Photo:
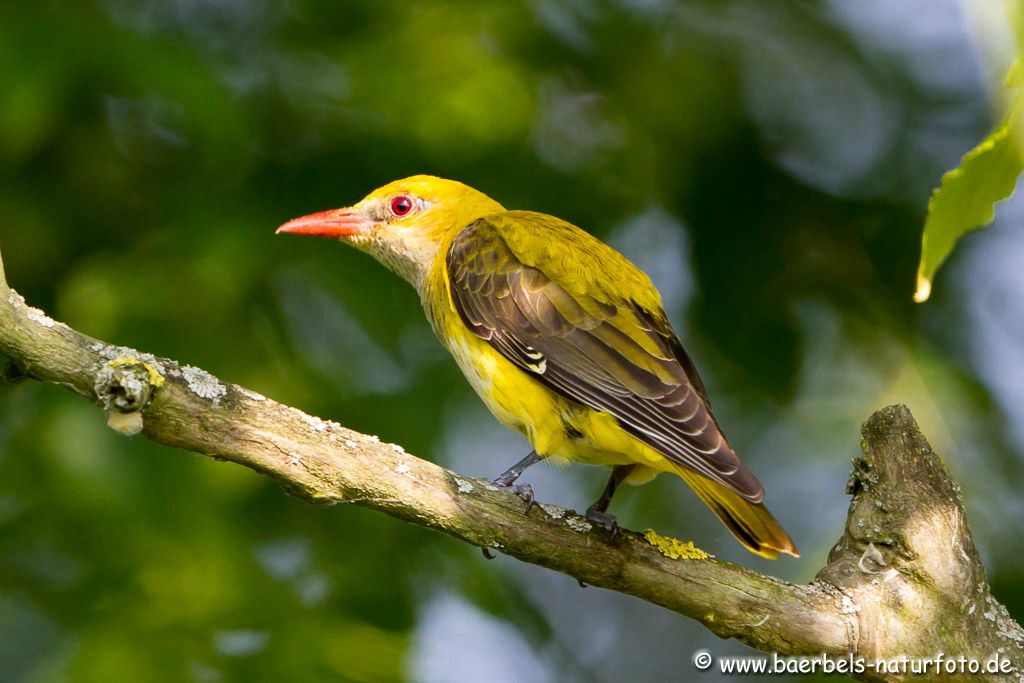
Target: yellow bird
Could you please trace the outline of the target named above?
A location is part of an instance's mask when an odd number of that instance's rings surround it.
[[[475,189],[455,181],[420,174],[382,186],[351,207],[317,213],[287,222],[277,232],[336,238],[366,252],[413,285],[436,334],[491,412],[501,423],[524,434],[536,449],[494,481],[533,502],[532,488],[514,483],[526,467],[546,457],[614,468],[602,496],[587,510],[587,517],[616,533],[618,525],[606,510],[619,483],[641,484],[666,471],[680,476],[748,550],[773,559],[783,552],[798,556],[794,543],[763,504],[763,487],[732,450],[711,411],[705,387],[664,313],[660,295],[648,277],[618,252],[582,230],[556,217],[529,211],[510,211]]]

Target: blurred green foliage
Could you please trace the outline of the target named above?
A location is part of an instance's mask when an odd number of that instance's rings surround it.
[[[994,125],[988,99],[987,34],[969,31],[957,3],[530,0],[526,2],[107,0],[80,3],[10,0],[0,10],[0,237],[9,281],[32,303],[87,334],[179,360],[476,476],[495,475],[523,455],[525,444],[493,423],[432,338],[412,291],[369,258],[331,243],[274,238],[273,229],[291,217],[348,204],[386,181],[424,171],[463,180],[507,205],[555,213],[612,242],[656,277],[734,445],[766,485],[768,502],[801,547],[803,560],[770,564],[744,553],[680,483],[666,478],[619,495],[614,510],[628,527],[654,527],[741,563],[796,580],[809,581],[839,534],[846,507],[842,492],[863,419],[886,402],[907,402],[964,487],[973,526],[999,597],[1021,616],[1021,442],[1011,428],[1023,411],[979,375],[968,294],[951,285],[924,310],[910,303],[925,201],[937,178]],[[0,669],[5,680],[71,680],[620,681],[689,677],[693,649],[744,653],[675,615],[507,560],[485,563],[473,548],[361,509],[310,507],[252,472],[112,433],[95,407],[50,385],[0,385]],[[541,500],[584,507],[600,489],[604,473],[580,467],[561,472],[540,467],[529,475]],[[969,249],[955,255],[949,277],[999,277],[997,268],[974,268]]]

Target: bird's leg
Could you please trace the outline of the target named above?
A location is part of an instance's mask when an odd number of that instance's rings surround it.
[[[611,532],[613,539],[619,532],[619,527],[616,518],[606,512],[617,488],[622,482],[634,469],[636,465],[620,465],[614,467],[608,482],[600,498],[587,509],[585,517],[589,520],[604,527]]]
[[[525,469],[543,459],[535,450],[497,477],[492,483],[501,488],[509,490],[523,498],[527,503],[525,514],[530,512],[534,503],[534,493],[531,484],[521,484],[517,485],[514,483],[521,475]]]
[[[508,490],[523,498],[528,503],[524,514],[528,514],[534,503],[534,493],[531,484],[521,484],[517,485],[514,483],[522,474],[525,469],[543,459],[538,453],[534,450],[491,482],[497,487]],[[485,559],[494,559],[494,555],[485,547],[480,547]]]

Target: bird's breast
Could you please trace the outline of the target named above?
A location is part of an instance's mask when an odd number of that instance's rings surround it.
[[[643,470],[668,470],[668,461],[622,429],[614,417],[562,396],[545,386],[527,371],[515,365],[487,342],[468,329],[452,304],[444,270],[435,268],[427,277],[421,297],[426,314],[437,336],[453,357],[470,384],[494,416],[503,424],[522,433],[542,456],[597,465],[640,464]]]
[[[422,295],[422,302],[427,316],[438,338],[449,351],[472,387],[495,417],[503,424],[524,434],[542,456],[565,450],[565,441],[569,438],[561,416],[561,398],[536,381],[466,327],[452,305],[443,271],[435,271],[429,273]]]

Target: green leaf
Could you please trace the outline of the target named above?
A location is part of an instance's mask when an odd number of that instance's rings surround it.
[[[1020,108],[1015,105],[997,128],[981,143],[965,155],[958,167],[944,174],[939,188],[934,191],[928,205],[928,212],[922,240],[922,251],[914,300],[921,303],[929,297],[935,272],[952,251],[957,240],[966,233],[985,226],[993,220],[996,203],[1008,197],[1013,191],[1017,178],[1024,169],[1024,154],[1021,147]]]

